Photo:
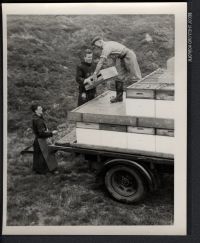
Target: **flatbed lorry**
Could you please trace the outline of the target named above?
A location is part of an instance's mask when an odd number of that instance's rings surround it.
[[[172,151],[174,146],[174,121],[172,112],[174,95],[173,82],[166,83],[166,72],[160,69],[140,81],[141,87],[138,83],[129,87],[124,94],[124,101],[114,104],[110,104],[109,99],[114,93],[113,91],[108,91],[92,100],[75,109],[69,113],[68,119],[76,123],[76,128],[72,131],[73,135],[69,134],[52,145],[49,145],[49,151],[53,153],[61,151],[84,155],[86,161],[88,161],[92,168],[97,169],[98,173],[111,196],[115,199],[122,202],[129,203],[139,202],[147,193],[157,189],[164,172],[174,173],[174,152]],[[164,105],[165,109],[170,109],[167,114],[167,118],[162,117],[162,110],[159,105]],[[165,82],[162,83],[163,78],[159,77],[165,77]],[[146,111],[141,108],[147,107]]]

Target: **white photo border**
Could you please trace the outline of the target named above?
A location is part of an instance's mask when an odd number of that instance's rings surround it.
[[[3,163],[3,234],[6,235],[186,235],[187,231],[187,142],[187,2],[167,3],[157,3],[152,3],[64,3],[14,4],[2,4],[3,18],[3,108],[3,146],[4,150]],[[58,15],[105,14],[175,14],[175,110],[177,111],[175,119],[175,135],[176,143],[174,165],[174,224],[169,226],[162,225],[154,226],[91,226],[6,226],[7,212],[7,14],[22,15]]]

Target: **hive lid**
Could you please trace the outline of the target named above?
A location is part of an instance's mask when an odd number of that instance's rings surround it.
[[[142,83],[136,83],[127,88],[127,90],[136,90],[140,89],[153,90],[174,90],[174,84],[172,83],[158,83],[154,82],[156,83],[140,82]]]
[[[174,90],[174,73],[172,67],[172,61],[169,61],[170,65],[168,64],[169,67],[166,69],[162,69],[160,68],[151,73],[140,80],[136,83],[133,84],[128,87],[127,86],[127,90],[131,89],[141,89],[160,90]]]

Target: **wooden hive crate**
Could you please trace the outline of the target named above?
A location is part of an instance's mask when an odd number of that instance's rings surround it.
[[[163,118],[174,119],[174,86],[173,82],[165,83],[161,81],[166,81],[166,77],[168,77],[167,71],[163,71],[162,69],[159,69],[147,76],[142,80],[128,87],[126,91],[126,114],[128,115],[142,117],[150,117]]]
[[[76,131],[77,141],[78,143],[90,145],[105,146],[119,148],[157,152],[173,154],[174,148],[174,131],[171,129],[159,129],[143,127],[138,127],[117,125],[107,124],[81,123],[77,123]]]
[[[175,118],[174,101],[174,85],[172,84],[170,84],[166,86],[159,90],[156,90],[156,96],[155,105],[156,117],[159,118],[169,118],[173,119]]]
[[[100,133],[101,145],[106,146],[122,148],[127,148],[127,127],[126,125],[122,125],[112,124],[103,123],[101,124],[100,125]]]
[[[94,88],[105,81],[117,76],[118,74],[117,69],[113,66],[105,69],[102,69],[97,76],[97,79],[94,83],[92,76],[88,77],[87,80],[92,84],[89,84],[89,83],[85,85],[85,89],[87,90],[91,90],[90,89]]]
[[[155,130],[154,128],[136,127],[128,126],[127,131],[127,148],[129,149],[133,149],[149,151],[155,152]]]
[[[175,150],[175,141],[174,132],[173,130],[163,129],[156,129],[156,137],[155,144],[156,150],[154,151],[164,153],[169,153],[174,154]]]
[[[89,123],[91,124],[86,123],[82,123],[78,122],[76,126],[77,142],[78,142],[82,144],[89,144],[93,145],[106,146],[122,148],[127,148],[127,139],[126,126],[117,125],[109,124],[101,124]]]
[[[99,128],[99,124],[95,123],[83,122],[77,122],[76,125],[76,130],[77,142],[80,143],[87,144],[100,145],[100,139]]]
[[[100,140],[100,130],[92,129],[80,128],[76,128],[76,130],[77,142],[83,144],[100,145],[101,145]]]

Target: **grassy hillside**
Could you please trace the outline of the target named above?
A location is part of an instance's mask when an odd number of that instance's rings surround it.
[[[71,16],[56,16],[8,16],[8,27],[8,127],[9,131],[15,131],[18,129],[26,130],[30,125],[31,114],[29,107],[32,102],[38,102],[46,106],[48,119],[50,127],[54,127],[61,123],[66,121],[67,115],[67,111],[75,107],[77,103],[77,86],[74,78],[76,66],[79,61],[79,57],[81,50],[90,45],[91,38],[97,35],[101,35],[108,40],[115,40],[124,44],[136,52],[143,76],[154,70],[159,66],[163,66],[168,58],[174,55],[174,21],[173,16],[167,15],[133,15],[135,16],[127,15]],[[147,32],[152,38],[153,42],[145,42],[145,36]],[[104,87],[99,87],[99,93],[106,88]]]
[[[50,129],[59,126],[62,132],[57,135],[56,139],[72,130],[74,125],[66,123],[68,111],[76,107],[77,101],[78,89],[75,79],[76,66],[79,60],[81,50],[89,46],[92,36],[101,35],[108,40],[115,40],[124,44],[136,52],[143,76],[151,72],[160,66],[164,66],[168,58],[174,55],[174,18],[168,15],[158,16],[139,15],[133,16],[116,15],[112,16],[90,16],[8,16],[8,106],[8,184],[7,225],[168,225],[173,223],[173,176],[164,178],[162,189],[147,196],[145,200],[139,204],[127,205],[119,203],[111,199],[105,190],[92,188],[95,184],[95,176],[90,173],[87,163],[80,157],[74,158],[70,155],[58,154],[59,169],[60,173],[58,176],[44,175],[34,175],[31,169],[32,158],[20,157],[20,151],[26,146],[32,143],[33,137],[29,131],[31,119],[30,105],[34,102],[38,102],[46,107],[46,115]],[[147,33],[152,38],[152,42],[144,41]],[[103,85],[97,89],[99,93],[107,88]]]

